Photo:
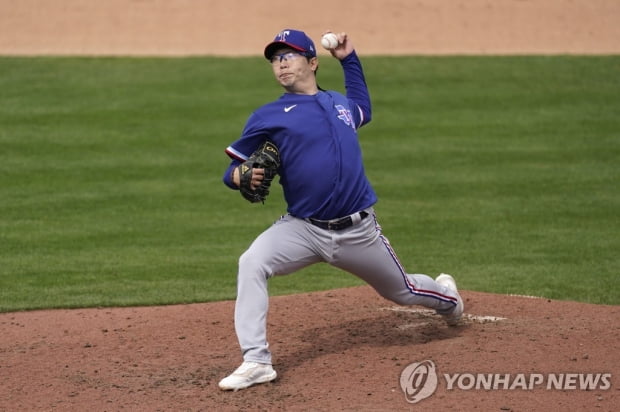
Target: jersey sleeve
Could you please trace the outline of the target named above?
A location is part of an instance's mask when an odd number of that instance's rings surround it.
[[[238,189],[231,180],[231,174],[234,168],[248,159],[253,152],[267,139],[268,135],[265,128],[264,123],[260,117],[254,112],[249,118],[243,130],[241,137],[234,142],[225,149],[226,154],[231,158],[231,162],[223,175],[223,183],[227,186],[233,189]]]
[[[266,130],[265,125],[260,116],[254,112],[249,118],[243,130],[241,137],[226,148],[225,153],[231,158],[243,162],[268,138],[268,134]]]
[[[371,104],[370,97],[362,67],[361,62],[355,51],[354,51],[343,59],[341,63],[344,73],[344,79],[347,98],[352,101],[357,109],[353,115],[356,122],[356,129],[370,122],[371,118]]]

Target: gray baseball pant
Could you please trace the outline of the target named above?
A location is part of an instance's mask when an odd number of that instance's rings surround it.
[[[440,311],[448,311],[454,307],[455,294],[426,275],[405,273],[386,237],[382,235],[373,210],[368,208],[370,215],[354,226],[338,231],[323,230],[303,219],[285,215],[257,237],[247,250],[240,256],[237,284],[237,296],[235,308],[235,328],[244,360],[270,364],[272,360],[267,341],[268,279],[273,276],[290,274],[315,263],[325,262],[351,273],[365,281],[386,299],[401,305],[419,305]]]

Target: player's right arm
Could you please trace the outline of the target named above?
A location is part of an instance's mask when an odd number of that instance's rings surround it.
[[[225,152],[231,158],[231,162],[225,172],[222,179],[225,185],[232,189],[239,190],[240,180],[238,166],[247,160],[250,155],[268,138],[265,132],[264,123],[260,117],[254,112],[249,118],[242,133],[241,137],[226,148]],[[254,168],[252,180],[253,185],[258,186],[264,175],[264,169]]]
[[[228,168],[225,172],[223,177],[223,181],[226,185],[232,189],[239,189],[240,185],[240,176],[238,167],[242,162],[235,160],[231,162]],[[255,188],[259,186],[264,178],[264,168],[252,168],[252,187]]]
[[[238,189],[239,187],[240,181],[238,167],[241,163],[240,161],[233,160],[228,167],[225,172],[223,176],[223,180],[224,184],[232,189]]]

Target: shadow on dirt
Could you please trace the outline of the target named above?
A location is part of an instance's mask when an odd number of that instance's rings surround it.
[[[340,323],[300,330],[296,342],[280,342],[276,339],[278,349],[274,352],[279,355],[275,361],[279,372],[286,373],[287,370],[295,368],[307,362],[320,357],[332,354],[344,354],[352,348],[369,347],[415,346],[457,337],[470,326],[466,324],[455,327],[448,327],[441,318],[414,313],[403,313],[384,311],[375,316],[364,319],[348,321],[344,320]]]

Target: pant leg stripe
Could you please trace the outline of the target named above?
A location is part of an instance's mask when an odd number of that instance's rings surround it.
[[[425,296],[438,299],[445,302],[450,302],[456,305],[457,303],[457,298],[452,297],[438,293],[434,291],[427,290],[421,289],[416,288],[414,284],[410,280],[405,270],[399,260],[391,245],[387,239],[384,235],[380,234],[380,238],[392,257],[394,261],[398,266],[404,281],[407,288],[412,294],[416,295]]]

